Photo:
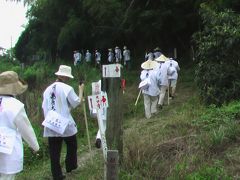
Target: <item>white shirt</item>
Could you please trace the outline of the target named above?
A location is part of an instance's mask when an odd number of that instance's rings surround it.
[[[155,53],[154,51],[154,59],[155,59],[161,56],[162,53],[160,51],[156,51]]]
[[[44,91],[43,96],[43,100],[42,107],[44,112],[44,116],[45,118],[48,112],[48,111],[53,110],[55,111],[64,117],[69,119],[69,123],[66,129],[62,135],[57,133],[53,131],[48,128],[44,127],[44,137],[66,137],[71,136],[77,133],[76,123],[75,122],[70,112],[71,109],[76,107],[80,104],[80,100],[79,98],[72,87],[64,83],[60,82],[55,82],[52,84]]]
[[[109,63],[113,62],[114,56],[113,52],[109,52],[108,55],[108,62],[111,62]]]
[[[86,52],[85,58],[86,62],[91,62],[91,53],[90,52]]]
[[[118,48],[115,49],[115,54],[116,62],[117,62],[121,61],[122,57],[122,54],[120,49]]]
[[[145,94],[152,96],[156,96],[160,94],[160,91],[158,85],[159,78],[157,74],[157,71],[153,70],[142,70],[141,73],[140,77],[141,81],[145,80],[148,76],[150,79],[151,84],[149,85],[148,89],[146,89],[142,90],[142,93]]]
[[[154,69],[157,73],[160,78],[160,83],[161,81],[160,85],[163,86],[168,86],[168,74],[167,76],[168,65],[165,63],[160,62],[158,67],[155,69]]]
[[[79,52],[75,52],[77,53],[74,53],[74,59],[75,61],[79,61],[80,63],[81,59],[81,54]]]
[[[6,127],[16,131],[16,141],[15,139],[13,150],[11,154],[8,154],[0,153],[0,173],[9,174],[15,174],[23,170],[23,152],[24,154],[23,148],[22,137],[32,149],[36,151],[39,150],[39,145],[37,141],[36,136],[33,129],[31,124],[27,116],[26,112],[24,108],[24,104],[22,103],[18,100],[12,97],[6,96],[0,96],[1,101],[0,110],[0,127]]]
[[[151,52],[149,52],[149,53],[145,55],[145,59],[148,60],[154,60],[154,54]]]
[[[98,52],[95,53],[95,58],[96,62],[100,62],[101,60],[101,54]]]
[[[126,49],[123,51],[124,62],[125,61],[130,61],[130,50]]]
[[[180,68],[177,61],[176,61],[171,58],[172,59],[170,59],[165,62],[167,65],[168,66],[170,66],[172,63],[172,66],[176,69],[172,75],[168,75],[168,79],[173,79],[177,80],[178,78],[178,73],[180,70]]]

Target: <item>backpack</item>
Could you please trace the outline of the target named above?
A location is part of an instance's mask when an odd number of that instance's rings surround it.
[[[172,76],[176,70],[174,66],[173,67],[172,63],[170,63],[170,67],[169,65],[167,72],[167,75]]]

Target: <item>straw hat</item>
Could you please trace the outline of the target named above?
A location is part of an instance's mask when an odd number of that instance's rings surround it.
[[[154,60],[159,62],[163,62],[167,61],[168,58],[166,57],[162,54],[163,55],[161,55],[157,58]]]
[[[28,86],[25,82],[20,80],[17,73],[13,71],[6,71],[0,74],[0,94],[5,95],[17,95],[21,94],[27,90]]]
[[[58,72],[55,73],[55,75],[61,76],[65,76],[70,78],[74,78],[72,74],[71,73],[71,67],[69,66],[64,65],[60,65],[59,68]]]
[[[141,64],[141,68],[147,70],[156,68],[158,65],[159,64],[155,61],[151,60],[148,60],[146,61]]]

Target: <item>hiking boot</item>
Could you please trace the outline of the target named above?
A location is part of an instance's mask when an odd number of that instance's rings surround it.
[[[101,148],[101,139],[97,138],[95,144],[95,145],[98,149]]]

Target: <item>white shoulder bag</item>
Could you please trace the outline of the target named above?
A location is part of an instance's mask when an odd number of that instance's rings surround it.
[[[42,125],[60,134],[63,134],[70,120],[71,119],[66,118],[62,116],[58,113],[52,110],[50,110],[47,114],[44,121],[43,121]]]

